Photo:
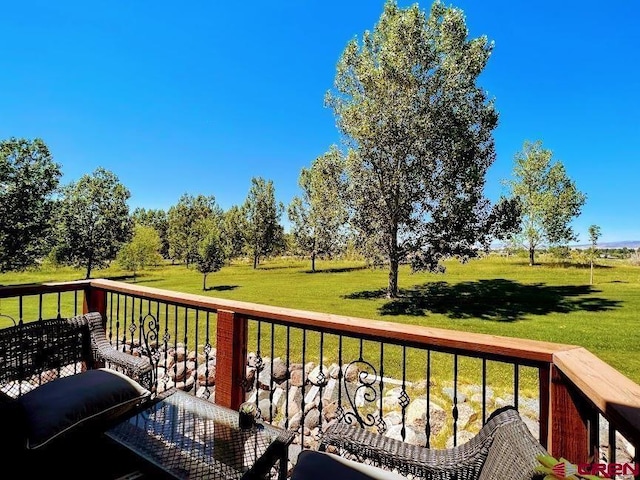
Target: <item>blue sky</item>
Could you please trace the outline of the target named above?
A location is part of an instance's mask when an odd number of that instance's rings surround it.
[[[4,3],[0,20],[0,43],[3,47],[0,83],[0,137],[42,137],[62,166],[65,184],[101,166],[113,171],[131,191],[130,207],[169,208],[183,193],[213,195],[224,209],[244,201],[253,175],[273,180],[278,198],[286,205],[297,192],[298,172],[339,139],[332,112],[323,106],[324,93],[332,86],[336,62],[349,40],[374,26],[382,10],[383,0],[334,0],[219,2],[196,0],[185,3],[147,0],[100,2],[22,0]],[[639,190],[640,163],[640,2],[632,0],[608,4],[589,1],[535,1],[462,0],[449,3],[465,11],[471,36],[486,35],[495,42],[495,50],[479,83],[495,99],[501,121],[495,132],[497,158],[487,177],[487,195],[494,200],[504,191],[500,181],[511,176],[514,155],[526,140],[542,140],[588,197],[582,215],[573,223],[582,243],[587,241],[587,226],[598,223],[602,229],[602,241],[640,240]],[[427,10],[431,2],[418,3]]]

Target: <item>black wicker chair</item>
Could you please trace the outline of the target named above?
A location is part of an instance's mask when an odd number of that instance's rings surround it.
[[[319,450],[335,453],[348,459],[370,464],[414,479],[469,480],[475,479],[486,480],[522,480],[540,477],[534,470],[538,463],[536,456],[547,452],[532,435],[514,407],[500,409],[493,413],[478,433],[467,443],[448,449],[434,449],[413,445],[378,434],[358,426],[341,423],[334,424],[324,433],[320,441]]]

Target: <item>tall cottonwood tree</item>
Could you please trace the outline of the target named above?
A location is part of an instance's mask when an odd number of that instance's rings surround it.
[[[242,208],[245,216],[247,230],[245,235],[247,248],[253,259],[253,269],[257,268],[261,258],[268,256],[282,247],[284,232],[279,222],[284,209],[283,204],[275,200],[275,189],[272,180],[266,180],[261,177],[252,177],[251,186]]]
[[[333,255],[343,248],[345,243],[345,236],[344,227],[348,219],[347,210],[342,194],[345,190],[346,185],[344,177],[344,159],[336,146],[332,146],[329,151],[315,159],[309,168],[302,168],[298,182],[303,195],[294,197],[288,208],[288,217],[292,225],[292,233],[299,250],[309,255],[311,259],[311,270],[315,273],[315,260],[318,255]]]
[[[0,142],[0,272],[24,269],[33,265],[47,253],[53,205],[53,196],[57,190],[61,175],[60,166],[55,162],[47,146],[42,139],[9,138]]]
[[[491,54],[492,45],[485,36],[469,39],[463,11],[435,2],[428,15],[416,5],[400,9],[394,1],[387,1],[380,19],[372,31],[366,31],[360,42],[356,39],[349,42],[339,60],[333,89],[328,92],[326,102],[333,110],[348,150],[346,166],[350,207],[353,211],[352,224],[360,234],[375,240],[381,247],[389,265],[388,296],[395,297],[398,293],[398,268],[401,261],[410,260],[414,269],[441,270],[440,260],[448,256],[455,256],[463,260],[476,254],[479,243],[487,241],[490,206],[483,193],[486,172],[495,159],[493,132],[499,118],[493,103],[476,83]]]
[[[85,268],[86,278],[90,278],[93,269],[106,266],[110,260],[114,259],[121,246],[130,239],[131,232],[128,202],[130,193],[113,172],[100,167],[91,174],[85,174],[77,182],[73,182],[64,188],[58,211],[58,237],[60,242],[57,248],[59,258],[76,266]]]
[[[557,245],[577,240],[577,236],[571,226],[571,221],[579,215],[587,197],[578,190],[575,183],[568,175],[562,161],[552,161],[553,154],[551,150],[543,148],[542,142],[539,140],[534,142],[525,141],[522,150],[515,155],[515,164],[512,179],[507,182],[510,187],[513,198],[517,198],[522,208],[520,242],[529,250],[529,265],[535,265],[535,251],[541,244]]]

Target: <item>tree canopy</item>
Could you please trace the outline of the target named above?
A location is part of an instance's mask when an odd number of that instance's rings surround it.
[[[29,140],[22,138],[11,138],[0,142],[0,272],[24,269],[33,265],[46,254],[51,245],[49,237],[54,194],[57,190],[61,175],[60,166],[54,162],[47,145],[40,139]]]
[[[222,210],[217,204],[214,196],[183,194],[176,205],[172,206],[168,211],[168,237],[170,258],[184,262],[188,266],[197,260],[200,243],[209,233],[210,220],[217,224],[222,220]]]
[[[274,253],[282,246],[284,238],[284,231],[279,222],[284,208],[280,202],[276,202],[273,182],[260,177],[252,177],[251,186],[243,206],[243,210],[246,221],[247,230],[245,235],[247,248],[253,259],[253,269],[257,268],[260,259]]]
[[[410,261],[414,269],[441,270],[440,260],[449,256],[466,259],[477,254],[478,246],[487,240],[490,205],[483,195],[485,174],[495,158],[493,132],[499,118],[492,101],[476,82],[486,65],[493,47],[485,36],[469,39],[464,15],[461,10],[435,2],[427,16],[416,4],[404,9],[389,0],[373,31],[366,31],[361,40],[355,39],[349,42],[339,60],[333,89],[327,93],[326,102],[333,110],[348,150],[346,162],[349,202],[353,213],[352,222],[359,234],[374,240],[384,253],[389,266],[388,296],[398,295],[398,266],[401,261]]]
[[[346,185],[344,177],[344,160],[338,148],[333,145],[330,150],[313,161],[310,168],[302,168],[299,179],[299,185],[302,190],[302,195],[294,197],[288,209],[288,217],[292,224],[292,233],[298,249],[311,257],[311,269],[315,272],[315,260],[318,255],[332,255],[344,248],[345,236],[344,227],[348,219],[347,210],[342,194],[345,190]]]
[[[535,265],[535,250],[542,244],[554,246],[578,240],[571,225],[571,221],[578,216],[586,200],[586,196],[578,190],[574,181],[569,177],[561,161],[552,161],[553,152],[544,148],[540,140],[535,142],[525,141],[522,150],[516,154],[512,180],[508,181],[513,197],[518,199],[522,209],[521,241],[529,251],[529,265]]]
[[[58,254],[62,259],[86,270],[86,278],[90,278],[92,269],[106,266],[110,260],[114,259],[121,246],[128,241],[131,233],[128,201],[130,193],[113,172],[100,167],[91,174],[85,174],[77,182],[73,182],[64,188],[58,214]]]
[[[132,239],[121,247],[117,255],[117,259],[122,268],[132,271],[135,279],[136,273],[139,269],[152,265],[158,265],[163,260],[160,254],[161,244],[160,236],[155,228],[141,224],[134,225],[134,233]]]

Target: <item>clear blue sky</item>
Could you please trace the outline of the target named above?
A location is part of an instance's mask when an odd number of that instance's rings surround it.
[[[332,86],[336,62],[349,39],[373,27],[382,12],[383,0],[296,0],[225,2],[198,0],[183,2],[114,0],[109,2],[23,0],[3,3],[0,19],[0,43],[3,47],[0,82],[0,137],[42,137],[62,166],[65,184],[101,166],[113,171],[131,191],[130,207],[169,208],[183,193],[213,195],[224,209],[244,201],[252,175],[274,180],[277,195],[286,205],[298,191],[297,180],[300,170],[339,139],[332,111],[323,107],[324,92]],[[487,177],[487,196],[495,200],[502,191],[501,180],[511,176],[514,155],[526,140],[542,140],[589,198],[575,226],[582,242],[587,240],[587,227],[594,223],[602,226],[602,241],[640,240],[640,27],[640,2],[633,0],[611,3],[572,0],[564,1],[462,0],[450,3],[464,10],[472,37],[485,34],[495,42],[495,51],[479,83],[495,98],[501,121],[495,132],[497,158]],[[420,2],[421,7],[428,10],[431,2]]]

